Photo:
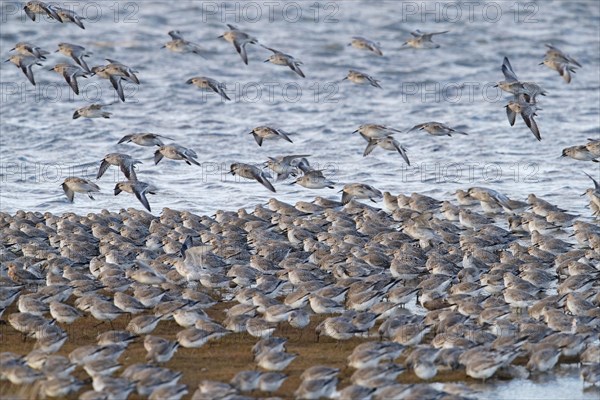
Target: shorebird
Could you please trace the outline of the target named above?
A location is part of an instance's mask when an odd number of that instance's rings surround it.
[[[226,85],[214,79],[206,77],[192,77],[185,82],[188,84],[192,84],[198,87],[207,91],[212,91],[220,95],[222,99],[227,100],[232,100],[227,95],[225,91]]]
[[[541,135],[538,127],[536,122],[533,117],[538,115],[535,113],[538,109],[535,103],[530,103],[524,100],[520,95],[518,101],[514,101],[512,100],[505,106],[510,125],[513,126],[515,122],[517,114],[520,114],[523,120],[530,129],[533,134],[538,141],[541,141]]]
[[[406,46],[407,45],[414,48],[423,49],[430,49],[439,48],[440,46],[439,44],[432,42],[432,36],[437,35],[448,33],[450,31],[435,32],[431,33],[421,32],[420,30],[416,30],[410,33],[413,37],[408,39],[404,42],[402,46]]]
[[[54,9],[59,18],[61,22],[71,22],[73,23],[82,29],[85,29],[84,24],[83,26],[82,20],[87,18],[78,15],[78,14],[71,10],[54,6]]]
[[[230,174],[240,176],[247,179],[256,180],[269,190],[275,193],[276,191],[275,189],[269,181],[263,171],[257,167],[252,165],[241,163],[232,163],[230,167]]]
[[[588,145],[578,145],[574,146],[571,146],[563,149],[562,153],[562,157],[569,157],[576,160],[584,161],[588,161],[599,162],[598,159],[600,156],[600,154],[595,154],[589,150]]]
[[[360,199],[368,199],[376,203],[376,199],[383,197],[382,192],[369,185],[360,183],[353,183],[345,185],[341,192],[343,192],[341,202],[345,204],[349,203],[351,199],[355,198]]]
[[[139,133],[137,134],[129,134],[124,136],[119,140],[118,144],[133,142],[134,143],[141,146],[165,146],[161,138],[171,140],[175,140],[171,138],[161,135],[150,133]]]
[[[49,70],[62,75],[65,80],[69,85],[72,89],[75,94],[79,95],[79,89],[77,79],[79,77],[83,77],[87,78],[86,71],[81,68],[77,65],[70,64],[66,63],[59,63]]]
[[[156,194],[156,188],[148,183],[143,182],[133,180],[135,181],[130,181],[118,182],[115,186],[114,191],[115,197],[123,191],[134,194],[136,197],[148,211],[152,211],[145,194]]]
[[[291,143],[293,143],[291,139],[288,136],[289,133],[281,129],[264,126],[258,126],[253,129],[248,133],[252,134],[255,140],[259,146],[262,146],[263,140],[270,139],[283,139]]]
[[[160,146],[155,152],[154,155],[154,161],[156,166],[162,159],[164,157],[174,160],[181,160],[185,161],[189,165],[195,164],[193,165],[201,166],[196,160],[197,156],[198,157],[196,152],[191,149],[175,144],[173,144]]]
[[[341,80],[348,80],[354,83],[359,84],[363,84],[367,83],[373,86],[381,89],[382,88],[379,84],[379,80],[377,80],[373,77],[365,73],[355,70],[349,70],[347,76]]]
[[[185,40],[179,30],[172,30],[167,33],[173,39],[161,47],[166,48],[171,51],[177,53],[193,53],[205,58],[201,53],[202,49],[198,44]]]
[[[118,166],[123,173],[127,179],[136,180],[137,178],[135,171],[135,165],[141,163],[141,161],[134,159],[130,156],[126,154],[118,153],[109,153],[102,160],[97,174],[95,179],[100,179],[104,174],[110,165]]]
[[[406,153],[406,149],[397,141],[391,136],[383,138],[379,139],[369,139],[367,146],[364,151],[363,156],[367,156],[378,146],[386,150],[391,151],[397,151],[402,157],[410,167],[410,162]]]
[[[110,112],[102,111],[103,107],[111,106],[112,104],[92,104],[88,106],[83,107],[76,110],[73,115],[73,119],[77,119],[81,117],[88,118],[103,118],[108,119],[112,115]]]
[[[110,63],[103,66],[96,66],[91,68],[92,75],[96,75],[101,78],[109,80],[117,93],[120,100],[124,102],[125,100],[124,92],[121,81],[124,79],[135,84],[139,85],[140,83],[135,71],[131,68],[115,60],[105,59]]]
[[[32,70],[32,66],[35,65],[41,66],[42,65],[39,60],[36,56],[32,56],[20,54],[15,54],[11,56],[4,62],[10,62],[22,70],[22,71],[31,83],[35,86],[35,81],[34,76]]]
[[[539,65],[545,65],[549,68],[558,72],[567,84],[571,82],[571,73],[576,73],[576,67],[582,67],[580,63],[576,60],[550,44],[546,44],[547,50],[543,61]]]
[[[55,6],[45,3],[41,1],[28,1],[24,7],[25,14],[33,21],[37,20],[36,19],[36,15],[38,14],[47,16],[62,23],[63,22],[61,18],[57,13]]]
[[[306,188],[313,189],[317,189],[328,188],[333,189],[335,183],[327,179],[323,174],[322,170],[311,170],[306,172],[303,176],[299,177],[293,182],[290,184],[297,184]]]
[[[39,47],[27,42],[19,42],[9,51],[16,51],[19,55],[31,56],[35,57],[41,60],[46,60],[46,55],[50,54],[48,51],[44,50]]]
[[[91,71],[84,59],[84,57],[90,57],[91,53],[87,52],[84,47],[77,45],[63,42],[58,44],[58,48],[57,52],[59,52],[64,55],[73,59],[82,69],[88,73],[91,73]]]
[[[362,50],[366,50],[371,52],[381,57],[383,54],[380,47],[380,44],[366,38],[358,36],[353,36],[351,42],[347,45]]]
[[[265,162],[265,167],[267,167],[277,174],[276,181],[281,181],[287,179],[290,175],[295,176],[298,172],[299,168],[298,168],[296,160],[302,158],[308,157],[311,155],[287,155],[289,156],[273,157],[269,157],[268,156],[269,160]]]
[[[439,122],[431,121],[432,122],[427,122],[416,125],[411,128],[408,132],[416,130],[423,130],[430,134],[434,136],[452,136],[452,134],[457,134],[468,135],[467,133],[460,131],[454,129],[444,124]]]
[[[370,139],[382,139],[392,135],[396,133],[401,133],[401,130],[396,129],[387,127],[383,125],[375,124],[361,124],[357,130],[353,131],[353,133],[359,133],[367,142]]]
[[[246,44],[257,44],[259,40],[242,31],[233,25],[227,23],[227,25],[230,30],[225,32],[223,35],[219,36],[219,38],[223,38],[227,41],[233,44],[236,50],[241,57],[244,63],[248,66],[248,59],[246,51]]]
[[[62,187],[69,201],[73,202],[75,193],[86,193],[90,199],[94,200],[92,193],[101,191],[100,190],[99,186],[92,182],[86,179],[77,177],[67,177],[62,184]]]
[[[266,60],[263,62],[269,62],[276,65],[281,65],[289,67],[293,71],[301,77],[306,78],[299,66],[304,64],[301,61],[297,60],[292,56],[279,51],[275,49],[260,45],[265,48],[269,50],[274,53]]]
[[[537,94],[545,96],[546,94],[545,90],[540,86],[534,82],[524,82],[519,80],[516,75],[507,57],[504,57],[502,67],[502,71],[505,77],[505,81],[498,82],[496,86],[497,87],[506,92],[513,94],[515,100],[519,100],[521,94],[525,101],[531,103],[536,103],[536,98]]]

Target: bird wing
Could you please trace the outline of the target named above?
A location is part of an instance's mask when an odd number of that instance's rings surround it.
[[[506,111],[509,122],[511,126],[514,126],[516,119],[516,113],[512,110],[511,110],[509,106],[506,106]]]
[[[162,159],[163,157],[163,155],[160,150],[161,149],[159,149],[155,151],[154,156],[154,160],[156,166]]]
[[[600,190],[600,184],[590,175],[585,172],[584,173],[593,181],[595,188],[595,190]]]
[[[504,58],[502,66],[502,71],[507,81],[510,82],[518,81],[518,79],[512,68],[512,67],[507,57],[504,57]]]
[[[99,171],[98,172],[96,178],[97,179],[101,178],[108,168],[110,164],[105,160],[103,159],[100,165]]]
[[[112,85],[117,92],[119,97],[121,101],[125,102],[124,93],[121,82],[121,78],[117,76],[113,75],[110,75],[109,79]]]
[[[363,153],[363,157],[365,157],[371,153],[377,145],[378,142],[376,140],[372,139],[370,139]]]
[[[537,124],[533,118],[533,116],[529,116],[523,113],[522,112],[522,117],[527,126],[528,126],[538,141],[541,141],[541,136]]]
[[[285,131],[278,129],[276,129],[275,132],[280,136],[287,141],[291,143],[293,143],[293,142],[287,135]]]
[[[174,40],[180,39],[183,40],[183,36],[177,31],[175,30],[173,30],[168,32],[168,35]]]
[[[300,76],[304,78],[305,78],[305,76],[303,72],[298,65],[298,63],[293,61],[289,63],[290,68]]]
[[[74,92],[75,94],[79,95],[79,93],[78,84],[74,73],[70,75],[69,76],[68,72],[66,68],[63,73],[63,76]]]
[[[258,182],[259,182],[269,190],[275,193],[276,191],[275,189],[265,176],[261,173],[262,174],[258,174],[256,178]]]
[[[245,46],[241,45],[240,44],[237,40],[234,40],[233,43],[234,46],[237,52],[238,52],[242,59],[245,64],[248,65],[248,60],[246,51]]]
[[[133,191],[135,195],[145,208],[149,211],[151,211],[151,208],[145,194],[145,191],[140,189],[134,186]]]
[[[262,146],[263,138],[255,133],[253,131],[252,133],[253,135],[255,140],[259,146]]]
[[[132,134],[128,134],[121,138],[118,142],[118,144],[121,144],[126,142],[130,142],[132,139],[134,135]]]
[[[63,182],[62,187],[69,201],[70,202],[72,203],[74,199],[74,193],[67,184],[68,183],[64,183]]]
[[[405,148],[396,141],[394,139],[393,144],[394,146],[400,154],[407,164],[409,166],[410,166],[410,162],[406,152]]]
[[[35,82],[34,77],[32,70],[32,65],[21,65],[21,69],[31,83],[35,86]]]
[[[25,6],[24,9],[25,12],[28,17],[33,21],[35,21],[36,17],[36,14],[32,12],[29,8],[30,7]],[[60,21],[62,22],[59,18],[58,21]]]

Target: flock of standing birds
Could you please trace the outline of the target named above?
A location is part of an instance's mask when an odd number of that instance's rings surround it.
[[[80,399],[127,399],[132,392],[154,399],[180,399],[192,390],[180,380],[184,374],[166,366],[179,352],[211,345],[237,333],[255,337],[251,368],[239,372],[228,382],[202,380],[193,393],[192,399],[239,399],[279,395],[307,399],[465,399],[485,396],[466,384],[431,384],[454,370],[475,379],[536,377],[563,363],[576,364],[585,386],[600,384],[600,227],[531,194],[524,203],[491,189],[478,187],[456,191],[456,204],[419,194],[393,195],[362,183],[345,184],[340,202],[321,197],[292,205],[273,198],[250,213],[219,211],[212,217],[164,208],[160,217],[133,209],[80,216],[70,213],[60,216],[20,211],[13,215],[0,212],[1,246],[0,316],[17,302],[6,320],[15,330],[35,339],[35,346],[26,356],[8,351],[0,353],[0,379],[22,386],[27,396],[61,397],[79,395]],[[301,332],[313,323],[317,338],[359,341],[342,368],[316,364],[303,371],[295,389],[285,385],[295,359],[304,355],[287,352],[288,339],[276,336],[284,326]],[[310,189],[332,188],[336,184],[311,167],[305,154],[269,158],[264,167],[233,162],[229,173],[254,180],[275,193],[267,168],[277,175],[276,182],[295,177],[294,183]],[[90,55],[83,46],[60,42],[57,51],[75,61],[53,66],[77,95],[79,78],[94,75],[108,80],[124,102],[123,81],[141,84],[133,68],[110,58],[107,65],[89,68],[85,59]],[[547,95],[538,83],[519,80],[506,57],[498,87],[514,96],[505,107],[511,126],[519,114],[538,141],[542,137],[536,121],[537,95]],[[118,166],[127,179],[115,185],[114,193],[132,192],[148,211],[152,210],[146,196],[157,189],[137,179],[135,166],[141,161],[120,152],[103,157],[96,179],[100,179],[110,166]],[[119,142],[155,148],[155,165],[165,158],[200,166],[194,150],[165,141],[171,138],[153,133],[126,134]],[[376,124],[363,124],[356,130],[366,141],[365,157],[378,147],[397,153],[410,165],[406,149],[392,136],[400,130]],[[112,328],[98,335],[97,343],[78,347],[65,355],[59,353],[69,338],[64,326],[91,317]],[[32,44],[20,42],[10,59],[35,86],[33,70],[50,53]],[[39,15],[84,28],[83,19],[74,12],[38,1],[29,1],[24,10],[33,21]],[[569,82],[580,62],[549,44],[543,63]],[[247,44],[259,45],[257,39],[231,25],[223,35],[248,65]],[[599,162],[600,140],[589,139],[588,143],[563,149],[563,155],[578,160]],[[76,193],[92,194],[101,190],[95,182],[72,176],[61,185],[70,202]],[[179,31],[173,31],[164,47],[173,52],[203,54],[200,46],[184,39]],[[250,132],[259,146],[268,138],[293,142],[283,129],[259,125]],[[208,77],[193,77],[186,82],[230,100],[224,84]],[[302,78],[301,62],[288,54],[263,46],[273,53],[266,61],[288,67]],[[431,37],[448,32],[425,33],[416,30],[404,45],[420,49],[439,48]],[[468,134],[438,122],[426,122],[412,127],[436,136]],[[147,362],[123,366],[119,361],[124,351],[142,341]],[[72,118],[110,118],[100,103],[76,110]],[[600,217],[600,184],[590,176],[595,186],[586,191],[594,217]],[[344,79],[380,88],[377,78],[352,69]],[[378,43],[355,36],[349,45],[382,56]],[[154,335],[158,325],[168,324],[177,333],[171,338]],[[385,211],[354,200],[383,200]],[[236,303],[222,313],[214,312],[214,307],[225,300]],[[124,330],[115,330],[112,324],[129,318]],[[410,373],[419,383],[401,382]]]

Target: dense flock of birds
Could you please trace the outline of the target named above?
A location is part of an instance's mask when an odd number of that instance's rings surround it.
[[[492,189],[478,187],[456,191],[456,202],[443,201],[416,193],[392,195],[360,182],[343,186],[341,202],[320,197],[311,202],[285,203],[273,198],[250,213],[221,211],[210,217],[164,208],[160,216],[132,209],[86,215],[18,212],[14,215],[0,213],[2,280],[0,288],[0,317],[15,303],[18,308],[4,318],[12,328],[35,340],[34,350],[25,355],[7,351],[0,353],[0,379],[22,386],[29,397],[65,397],[79,393],[79,399],[125,399],[132,393],[155,399],[179,399],[191,392],[194,399],[239,399],[276,394],[289,376],[284,371],[300,355],[287,352],[285,338],[274,336],[283,325],[300,331],[313,327],[317,337],[335,341],[361,339],[346,361],[353,372],[343,388],[340,369],[318,364],[305,370],[293,396],[305,399],[456,399],[477,398],[480,394],[463,384],[432,385],[438,376],[460,370],[473,379],[484,380],[497,376],[524,378],[550,371],[559,363],[576,363],[585,386],[600,384],[600,227],[531,194],[525,201],[514,200]],[[255,368],[239,372],[229,382],[201,381],[196,389],[179,382],[183,373],[164,366],[179,353],[218,341],[234,333],[245,333],[257,339],[253,350]],[[311,189],[334,188],[336,184],[310,166],[307,153],[268,158],[263,168],[245,163],[231,163],[230,174],[254,180],[275,194],[270,171],[276,174],[276,183],[294,176],[293,183]],[[123,81],[141,84],[134,69],[116,60],[90,68],[85,59],[91,55],[81,46],[60,42],[58,51],[76,63],[60,63],[53,67],[78,95],[78,78],[93,75],[108,80],[124,102]],[[518,114],[538,140],[542,138],[536,120],[537,96],[547,94],[539,84],[518,79],[507,57],[503,59],[500,88],[513,96],[506,106],[509,123],[514,126]],[[111,153],[103,157],[96,179],[100,179],[110,166],[117,166],[128,180],[117,183],[113,193],[130,192],[151,212],[147,196],[156,192],[154,185],[137,180],[136,165],[140,162],[127,154]],[[200,166],[196,152],[153,133],[126,134],[119,142],[155,148],[155,165],[165,158]],[[377,147],[397,153],[410,165],[405,147],[392,136],[400,130],[376,124],[363,124],[356,130],[367,143],[365,157]],[[69,339],[65,326],[89,317],[104,323],[96,343],[79,347],[65,355],[58,354]],[[20,42],[10,59],[35,86],[33,70],[50,53],[32,44]],[[29,1],[24,10],[33,21],[39,15],[86,29],[75,12],[38,1]],[[580,62],[549,44],[542,64],[557,71],[568,84]],[[563,157],[599,162],[600,140],[590,139],[587,143],[563,149]],[[231,25],[221,37],[232,44],[247,65],[246,45],[258,45],[257,39]],[[89,179],[69,176],[61,186],[70,202],[78,192],[91,196],[101,188]],[[201,46],[184,39],[180,31],[169,31],[168,51],[203,55]],[[186,82],[230,101],[224,84],[208,77],[192,77]],[[141,341],[147,353],[146,362],[125,367],[119,362],[131,343]],[[268,138],[293,142],[283,129],[261,125],[250,132],[259,146]],[[422,130],[433,136],[467,135],[462,131],[434,121],[416,125],[410,131]],[[266,61],[289,68],[303,78],[300,60],[264,45],[272,54]],[[439,48],[431,37],[448,32],[427,33],[416,30],[404,45],[420,49]],[[100,103],[75,110],[73,118],[110,118]],[[600,184],[588,174],[595,186],[586,191],[593,217],[600,218]],[[381,88],[378,80],[366,73],[350,69],[345,80]],[[382,56],[381,47],[372,40],[355,36],[349,45]],[[181,328],[169,338],[152,335],[158,325],[172,319]],[[212,307],[224,301],[236,302],[221,317],[209,316]],[[396,377],[412,372],[422,383],[402,385]],[[114,330],[111,322],[125,314],[130,318],[125,330]],[[385,211],[356,201],[363,199],[382,201]]]

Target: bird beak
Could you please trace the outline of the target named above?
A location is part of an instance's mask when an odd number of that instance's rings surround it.
[[[405,42],[401,45],[404,46],[408,44],[408,42]]]
[[[289,183],[290,186],[296,184],[296,181],[291,181],[293,182]]]
[[[13,48],[8,51],[14,51],[16,49],[14,48]]]
[[[351,133],[356,133],[360,131],[358,129],[354,131]]]
[[[161,48],[165,48],[166,46],[167,45],[163,45],[162,47],[161,45]]]
[[[584,193],[579,196],[581,197],[586,195],[586,193],[585,193]]]
[[[494,87],[498,87],[498,84],[497,84],[495,85],[494,86]]]
[[[47,71],[53,71],[55,69],[53,68],[52,68]]]
[[[225,35],[221,35],[217,37],[217,39],[225,37],[223,36]]]
[[[537,65],[543,65],[545,63],[543,62],[542,62]]]
[[[54,53],[61,51],[59,49],[54,51],[56,52]]]

